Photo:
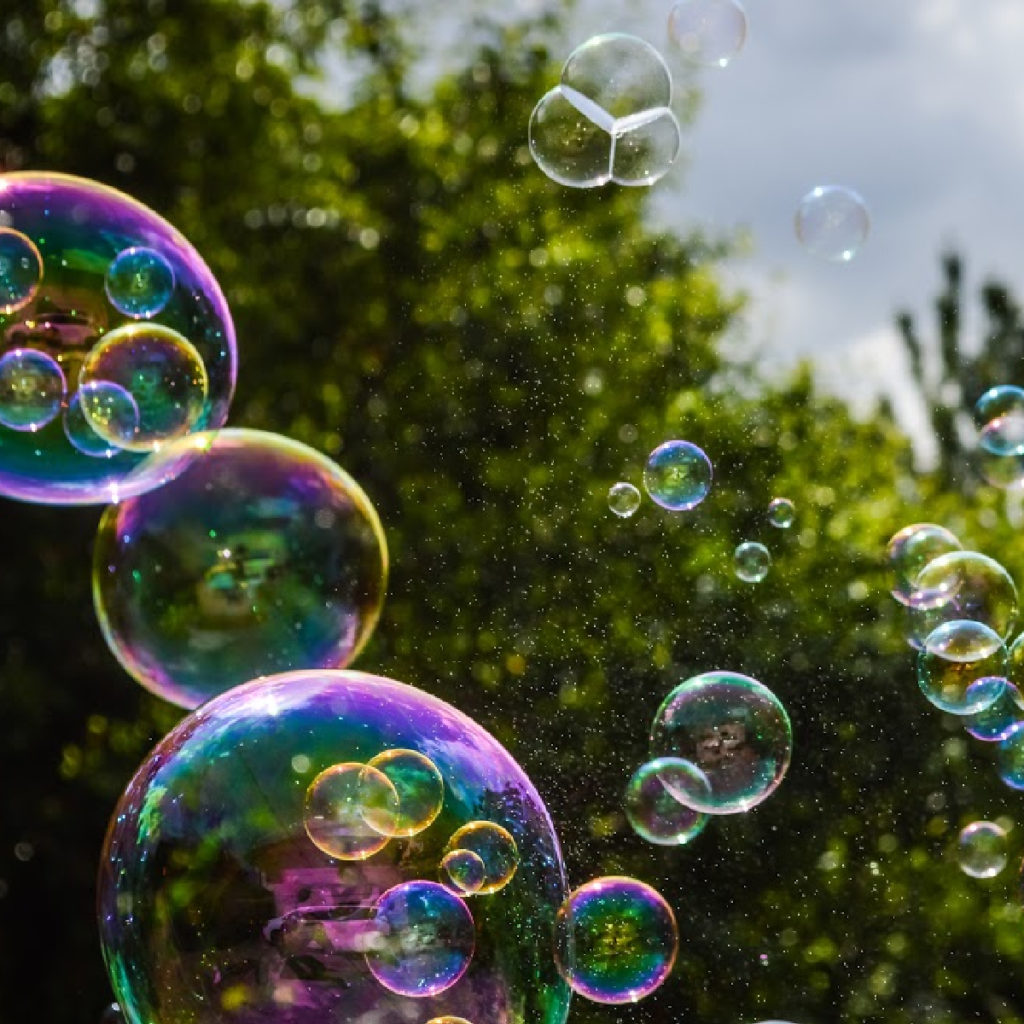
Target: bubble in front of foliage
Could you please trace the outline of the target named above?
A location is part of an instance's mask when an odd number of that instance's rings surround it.
[[[750,583],[759,583],[765,579],[771,566],[771,557],[767,548],[759,542],[747,541],[738,545],[734,552],[734,568],[736,576],[742,581]]]
[[[663,757],[649,761],[636,770],[627,786],[624,802],[624,810],[632,828],[640,837],[656,845],[677,846],[689,843],[705,829],[709,816],[682,803],[674,793],[683,790],[703,791],[705,796],[710,796],[710,786],[704,773],[692,763],[679,758]]]
[[[917,675],[920,688],[927,699],[938,708],[951,714],[972,715],[991,706],[1003,695],[1007,682],[1008,656],[1006,647],[1001,637],[983,623],[971,620],[954,620],[939,625],[926,639],[918,657]]]
[[[711,461],[702,449],[690,442],[682,440],[669,440],[660,445],[650,453],[644,471],[643,479],[645,488],[654,502],[669,511],[683,511],[692,509],[702,502],[710,491],[713,474]]]
[[[999,874],[1007,863],[1007,836],[1003,828],[995,822],[983,821],[976,821],[963,828],[959,835],[957,845],[957,858],[962,871],[969,876],[977,878],[991,878]]]

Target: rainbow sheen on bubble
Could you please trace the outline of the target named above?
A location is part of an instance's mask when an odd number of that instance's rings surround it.
[[[702,502],[709,492],[713,474],[712,465],[708,457],[698,446],[684,440],[670,440],[656,447],[648,457],[644,472],[644,486],[651,498],[660,506],[671,511],[690,510]]]
[[[111,303],[120,313],[135,318],[150,318],[162,311],[173,294],[175,282],[173,269],[170,264],[158,251],[142,246],[133,246],[120,252],[111,263],[105,278],[105,289]]]
[[[1006,738],[1017,724],[1024,720],[1021,705],[1021,693],[1014,684],[1007,682],[1000,696],[991,704],[978,712],[964,716],[963,720],[965,731],[974,738],[986,742],[996,742]]]
[[[440,1017],[433,1018],[426,1024],[471,1024],[471,1022],[461,1017],[457,1017],[449,1015],[445,1015]]]
[[[479,820],[465,824],[452,834],[445,847],[445,853],[457,850],[467,850],[477,854],[485,865],[485,878],[476,893],[486,895],[502,890],[511,882],[519,867],[521,856],[515,837],[502,824],[487,820]]]
[[[998,743],[996,760],[998,774],[1001,780],[1009,787],[1016,790],[1024,790],[1024,722],[1020,722],[1009,729],[1003,739]]]
[[[671,756],[691,762],[702,772],[711,791],[683,775],[661,777],[674,796],[692,808],[712,815],[743,812],[763,801],[778,787],[788,768],[792,754],[792,730],[788,714],[774,692],[751,677],[728,671],[711,671],[687,679],[670,692],[657,711],[651,728],[651,754],[653,758]]]
[[[16,349],[32,350],[57,363],[66,383],[64,409],[76,409],[69,424],[63,415],[56,415],[34,432],[0,426],[0,495],[48,504],[94,504],[121,500],[160,484],[186,465],[162,461],[156,473],[149,450],[131,450],[108,434],[104,451],[80,430],[80,371],[94,349],[122,328],[141,321],[121,311],[107,296],[107,276],[118,255],[138,246],[152,251],[170,268],[175,283],[165,303],[144,324],[176,332],[199,356],[206,378],[205,393],[188,405],[187,430],[214,430],[225,423],[235,380],[237,356],[233,324],[220,287],[194,248],[166,220],[123,193],[91,181],[60,174],[31,172],[0,175],[0,251],[0,357]],[[136,394],[127,388],[139,407],[142,424],[153,409],[151,394]],[[131,416],[110,421],[124,432]],[[15,254],[5,264],[4,252]]]
[[[487,877],[487,868],[482,858],[475,851],[464,849],[452,849],[443,856],[440,865],[440,883],[457,895],[462,896],[477,894],[484,884]]]
[[[678,929],[672,909],[658,892],[643,882],[624,876],[608,876],[594,879],[573,891],[559,910],[555,935],[555,961],[562,976],[574,991],[595,1002],[609,1004],[636,1002],[654,992],[670,975],[678,950]]]
[[[771,500],[768,506],[768,519],[771,525],[780,529],[789,529],[795,520],[796,511],[794,503],[786,497],[776,497]]]
[[[994,421],[1009,417],[1017,419],[1024,418],[1024,389],[1013,385],[997,385],[985,391],[975,404],[972,411],[976,427],[981,430]]]
[[[929,599],[927,594],[918,594],[915,584],[916,579],[928,563],[939,556],[962,549],[962,545],[952,532],[941,526],[929,523],[916,523],[904,527],[891,537],[888,543],[886,555],[893,578],[892,595],[902,604],[910,606],[917,600],[925,602]]]
[[[216,697],[185,718],[144,761],[114,811],[99,865],[98,902],[101,942],[115,996],[130,1020],[161,1024],[222,1022],[233,999],[249,1020],[280,1020],[286,1006],[288,1024],[320,1024],[367,1019],[423,1021],[446,1015],[501,1024],[565,1024],[570,994],[552,962],[551,944],[556,914],[566,895],[562,858],[549,816],[533,785],[502,747],[476,723],[435,697],[383,677],[347,671],[294,672],[255,681]],[[361,764],[388,749],[417,750],[437,767],[445,781],[445,802],[437,821],[411,839],[393,839],[365,861],[339,861],[312,844],[306,830],[305,792],[318,774],[336,764]],[[427,878],[435,878],[449,836],[485,815],[513,835],[521,856],[514,883],[493,897],[472,901],[472,934],[460,901]],[[425,993],[452,980],[452,965],[462,968],[470,933],[475,947],[463,974],[436,996]],[[384,896],[404,885],[406,894],[427,894],[426,905]]]
[[[608,491],[608,507],[615,515],[621,518],[627,518],[632,516],[640,506],[641,500],[640,492],[633,484],[620,481],[613,485]]]
[[[208,391],[208,380],[201,356],[186,338],[167,327],[150,323],[132,323],[110,332],[86,355],[79,372],[79,393],[83,412],[93,429],[111,444],[133,451],[150,451],[193,431],[201,418]],[[134,425],[107,415],[103,406],[96,403],[97,390],[86,387],[93,384],[114,385],[129,396],[137,411]]]
[[[60,411],[65,397],[66,382],[59,364],[48,354],[32,349],[12,349],[0,356],[0,426],[19,431],[35,433],[55,419]]]
[[[918,657],[917,675],[920,688],[928,700],[943,711],[959,715],[972,715],[993,705],[1004,693],[1007,681],[1008,653],[1002,638],[983,623],[971,620],[955,620],[939,625],[926,639]]]
[[[800,200],[795,217],[795,229],[798,240],[807,252],[822,259],[834,262],[848,262],[856,255],[866,240],[870,229],[870,217],[864,199],[853,190],[844,186],[828,185],[813,188]]]
[[[628,782],[624,802],[624,811],[633,830],[642,838],[656,845],[677,846],[687,844],[703,831],[709,816],[682,803],[674,793],[682,791],[703,792],[705,799],[710,798],[710,786],[704,773],[692,763],[678,758],[664,757],[655,759],[639,767]]]
[[[771,556],[766,547],[759,542],[747,541],[738,545],[734,552],[734,570],[737,577],[744,582],[753,583],[758,583],[764,580],[768,574],[771,564]]]
[[[304,667],[340,667],[350,663],[369,639],[381,611],[387,574],[387,549],[381,526],[370,500],[355,481],[326,457],[296,441],[260,431],[222,430],[214,436],[193,435],[178,445],[187,451],[204,441],[205,447],[188,468],[162,487],[107,508],[101,520],[94,551],[93,596],[103,635],[118,660],[140,685],[187,709],[255,676]],[[180,447],[169,446],[164,457],[174,460]]]
[[[444,797],[443,779],[437,768],[427,757],[414,750],[397,749],[383,752],[370,759],[367,768],[382,774],[395,789],[398,805],[369,812],[366,819],[382,834],[391,837],[411,837],[429,827],[440,813]]]
[[[330,766],[318,774],[307,789],[304,808],[304,824],[310,840],[324,853],[341,860],[364,860],[383,849],[389,839],[371,823],[385,815],[393,818],[398,813],[399,796],[389,779],[376,769],[357,762],[347,762]]]
[[[965,827],[959,834],[957,845],[957,857],[960,868],[966,874],[975,878],[991,878],[999,874],[1007,863],[1007,837],[1003,828],[995,822],[983,821],[976,821]]]
[[[436,882],[415,880],[398,884],[383,894],[374,906],[371,917],[372,937],[365,958],[371,973],[388,990],[397,994],[417,998],[439,995],[454,986],[468,969],[475,947],[475,929],[472,915],[464,901]]]
[[[668,37],[675,49],[688,61],[705,66],[725,68],[742,49],[747,35],[747,18],[743,7],[735,0],[680,0],[671,9],[668,21]]]

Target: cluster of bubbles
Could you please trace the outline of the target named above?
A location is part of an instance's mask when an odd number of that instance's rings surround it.
[[[907,640],[917,651],[917,680],[922,693],[935,707],[959,718],[968,734],[981,741],[996,744],[998,769],[1001,779],[1013,789],[1024,789],[1024,700],[1020,688],[1024,678],[1024,633],[1016,634],[1019,611],[1017,588],[1006,567],[980,552],[964,550],[958,538],[942,525],[917,522],[901,529],[888,541],[887,554],[892,577],[892,596],[907,609]]]
[[[756,541],[743,541],[734,550],[734,570],[737,577],[746,583],[759,583],[765,579],[771,567],[771,555],[768,549],[763,543]],[[795,520],[796,512],[794,503],[787,497],[774,497],[767,507],[767,517],[769,524],[778,529],[789,529]]]
[[[975,425],[978,431],[978,471],[988,484],[1005,490],[1020,489],[1024,484],[1024,389],[1010,385],[999,385],[988,390],[979,398],[973,410]]]
[[[661,508],[671,511],[686,511],[694,508],[704,500],[710,491],[713,474],[711,461],[703,450],[693,443],[682,440],[669,440],[658,446],[650,453],[643,472],[643,483],[649,497]],[[642,497],[637,487],[627,481],[619,481],[610,487],[607,498],[609,509],[620,518],[630,518],[640,507]]]

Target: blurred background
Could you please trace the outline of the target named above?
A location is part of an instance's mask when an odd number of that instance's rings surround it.
[[[998,781],[991,752],[921,698],[883,558],[887,538],[909,521],[937,521],[1020,577],[1024,562],[1018,496],[984,487],[974,470],[969,408],[988,386],[1020,381],[1024,340],[1017,294],[1020,141],[1014,132],[1024,18],[1012,3],[921,0],[890,11],[846,3],[751,4],[747,49],[724,71],[678,74],[675,107],[686,123],[681,161],[653,190],[565,190],[539,173],[525,144],[528,116],[572,47],[596,31],[631,29],[662,46],[665,11],[648,2],[599,13],[594,5],[504,5],[198,0],[6,0],[0,19],[0,170],[61,170],[130,192],[180,228],[220,279],[237,323],[241,371],[230,423],[287,433],[334,458],[366,488],[384,523],[393,565],[382,622],[355,667],[392,676],[441,696],[492,730],[533,778],[556,820],[573,885],[603,873],[630,873],[658,887],[680,919],[681,956],[670,982],[639,1005],[605,1008],[574,999],[570,1020],[585,1024],[637,1021],[1018,1021],[1024,1018],[1023,938],[1016,878],[1021,848],[1020,795]],[[94,876],[108,816],[140,759],[182,714],[134,685],[104,646],[93,612],[88,572],[99,508],[56,509],[6,502],[0,517],[0,1021],[95,1022],[111,997],[96,937]],[[625,782],[645,757],[651,716],[676,682],[715,667],[752,674],[777,692],[794,719],[794,764],[779,791],[751,813],[717,819],[687,848],[657,849],[633,834],[621,809]],[[669,436],[697,442],[715,463],[715,487],[697,510],[673,516],[647,503],[627,522],[609,514],[606,491],[618,479],[639,481],[648,452]],[[805,190],[831,180],[857,188],[873,210],[873,235],[850,265],[815,264],[792,237],[792,213]],[[991,881],[964,876],[951,852],[961,826],[983,817],[1009,828],[1011,864]],[[774,567],[756,587],[734,578],[731,552],[744,539],[768,544]],[[796,524],[774,531],[764,510],[776,494],[795,501]]]

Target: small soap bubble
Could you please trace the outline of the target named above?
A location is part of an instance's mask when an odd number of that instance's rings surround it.
[[[130,395],[138,410],[138,424],[134,431],[123,430],[120,421],[106,419],[103,408],[94,405],[95,393],[87,390],[81,393],[82,410],[94,430],[110,443],[132,451],[151,451],[198,428],[207,397],[208,383],[205,366],[197,350],[186,338],[169,328],[155,324],[132,323],[112,331],[90,351],[82,365],[79,378],[80,389],[87,384],[102,382],[117,385]]]
[[[0,314],[6,315],[17,311],[32,301],[38,291],[43,275],[43,262],[37,246],[24,234],[9,227],[0,227]]]
[[[168,303],[175,287],[175,278],[171,265],[158,251],[142,246],[134,246],[120,252],[112,262],[106,274],[105,289],[110,302],[120,312],[135,319],[145,319],[160,313]]]
[[[1024,421],[1024,389],[1011,385],[998,385],[987,390],[977,401],[973,409],[973,416],[976,427],[981,430],[994,421],[1008,417]]]
[[[712,464],[702,449],[692,443],[681,440],[670,440],[660,445],[651,452],[644,471],[644,486],[650,496],[659,506],[672,511],[689,510],[701,503],[709,492],[713,475]]]
[[[35,432],[50,423],[59,413],[64,400],[66,389],[65,377],[58,363],[46,353],[32,349],[11,349],[0,358],[0,425],[20,432]]]
[[[374,907],[371,920],[374,928],[372,948],[364,954],[369,971],[388,990],[400,995],[421,998],[436,995],[452,987],[463,975],[469,966],[475,947],[475,928],[473,918],[465,903],[438,883],[416,880],[399,884],[384,892]]]
[[[631,778],[626,790],[624,808],[627,818],[635,832],[642,838],[657,845],[676,846],[688,843],[703,831],[708,821],[708,816],[681,803],[673,791],[703,791],[706,799],[710,797],[710,786],[704,773],[690,762],[675,757],[661,757],[642,765]]]
[[[788,768],[792,753],[792,730],[787,712],[773,692],[757,680],[735,672],[714,671],[691,677],[672,690],[659,707],[651,729],[651,757],[673,756],[691,762],[704,774],[711,793],[682,774],[662,777],[664,782],[677,798],[692,808],[710,814],[726,814],[746,811],[762,802],[778,787]]]
[[[997,749],[997,767],[999,776],[1006,785],[1016,790],[1024,790],[1024,720],[1011,728],[999,743]]]
[[[382,809],[386,812],[378,817],[371,812],[365,815],[368,822],[384,835],[391,837],[410,837],[424,830],[436,819],[442,808],[444,792],[443,779],[438,769],[430,759],[415,750],[393,748],[370,759],[368,767],[384,774],[396,790],[399,802],[397,811],[392,815],[390,807]]]
[[[771,525],[780,529],[787,529],[792,526],[795,519],[795,505],[790,499],[783,497],[776,497],[771,500],[768,507],[768,518]]]
[[[957,847],[957,854],[959,865],[964,873],[975,878],[990,878],[1000,874],[1007,862],[1007,837],[1005,832],[997,823],[986,821],[977,821],[968,825],[960,832]]]
[[[573,891],[560,908],[556,921],[555,961],[559,972],[574,991],[595,1002],[609,1004],[635,1002],[654,992],[670,975],[678,950],[678,929],[671,907],[655,889],[636,879],[619,876],[609,876],[594,879]]]
[[[926,639],[918,657],[917,675],[920,688],[928,700],[943,711],[959,715],[972,715],[984,710],[996,702],[1006,689],[1008,661],[1006,646],[1000,636],[983,623],[971,620],[954,620],[940,625]]]
[[[973,737],[984,742],[995,742],[1005,739],[1016,725],[1024,719],[1022,715],[1020,690],[1008,681],[1003,692],[991,705],[976,713],[964,716],[963,720],[965,730]]]
[[[759,542],[747,541],[737,546],[734,553],[734,565],[736,576],[744,582],[753,583],[759,583],[767,576],[771,563],[771,557],[766,547]]]
[[[81,408],[81,392],[84,388],[79,388],[71,398],[64,411],[62,419],[65,435],[76,450],[93,458],[111,459],[122,450],[117,446],[111,444],[99,435],[92,427]],[[85,389],[110,389],[116,393],[110,396],[109,402],[115,409],[120,408],[127,412],[133,409],[137,421],[137,408],[129,395],[116,385],[100,382],[85,385]],[[99,408],[100,402],[96,401],[93,408]]]
[[[72,415],[73,420],[81,417],[85,425],[77,433],[84,437],[94,436],[109,449],[116,451],[125,450],[132,439],[139,433],[140,413],[138,405],[131,393],[119,384],[106,380],[80,380],[80,385],[73,398],[75,411]]]
[[[466,896],[478,893],[484,884],[487,876],[487,869],[482,858],[474,851],[463,849],[453,849],[444,855],[441,861],[441,883],[457,896]]]
[[[747,34],[747,18],[743,7],[735,0],[681,0],[671,8],[668,23],[668,35],[671,42],[687,61],[707,66],[724,68],[742,50]]]
[[[400,801],[396,789],[383,773],[367,765],[355,762],[346,762],[331,766],[318,774],[309,785],[305,800],[304,823],[309,838],[322,851],[341,860],[363,860],[382,850],[390,839],[374,826],[373,821],[394,820],[398,813]]]
[[[980,432],[978,448],[975,453],[975,464],[979,475],[989,486],[1008,491],[1024,489],[1024,444],[1019,444],[1024,437],[1024,422],[1009,417],[992,421]]]
[[[640,491],[632,484],[627,482],[618,482],[609,489],[608,496],[608,507],[617,516],[624,518],[631,517],[639,508],[641,501]]]
[[[894,578],[892,594],[902,604],[909,606],[915,604],[915,599],[927,601],[928,595],[919,593],[915,588],[915,581],[925,566],[935,558],[953,551],[962,550],[962,545],[952,532],[936,524],[926,523],[917,523],[903,527],[889,541],[887,547],[887,558]]]
[[[796,212],[795,225],[797,238],[806,250],[813,255],[834,262],[847,262],[855,256],[866,239],[870,228],[870,218],[864,201],[854,190],[841,186],[820,186],[813,189],[803,197]]]
[[[503,889],[512,879],[519,865],[520,853],[514,838],[505,828],[493,822],[480,820],[468,823],[453,833],[445,847],[445,854],[457,850],[467,850],[473,852],[483,861],[486,873],[483,882],[476,892],[481,895],[487,895]]]

